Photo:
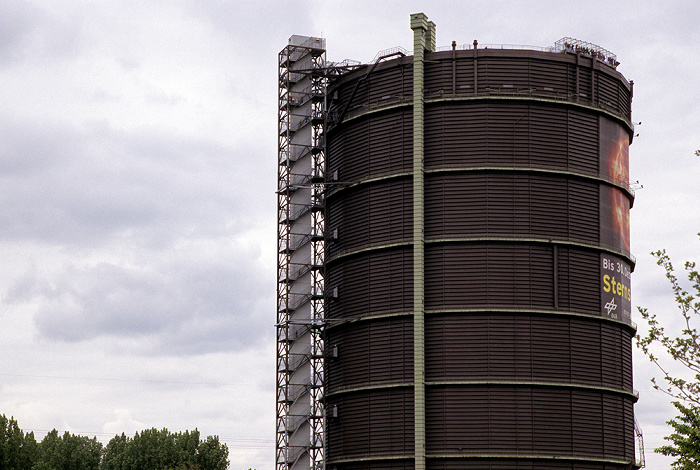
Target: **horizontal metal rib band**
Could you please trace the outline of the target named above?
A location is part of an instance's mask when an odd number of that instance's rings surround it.
[[[537,309],[517,308],[505,306],[500,308],[496,306],[484,306],[480,307],[456,309],[441,309],[425,310],[426,315],[436,315],[448,313],[467,314],[496,313],[494,314],[503,313],[527,314],[540,315],[556,315],[577,318],[594,319],[598,321],[620,325],[624,327],[633,333],[636,332],[637,326],[635,322],[627,323],[619,320],[601,316],[597,310],[582,311],[578,312],[574,311],[552,310]]]
[[[428,387],[433,386],[512,386],[520,387],[559,388],[587,390],[606,392],[622,395],[632,399],[636,402],[639,396],[637,390],[622,390],[601,386],[579,383],[530,382],[522,381],[499,381],[493,380],[491,381],[426,381],[425,385]],[[413,382],[408,383],[370,383],[365,386],[339,389],[325,394],[326,397],[332,397],[343,394],[378,390],[383,389],[413,387]]]
[[[344,251],[338,250],[334,256],[329,256],[326,261],[326,264],[331,264],[341,259],[371,252],[387,250],[392,248],[409,247],[413,246],[412,242],[401,241],[396,243],[386,244],[369,245],[365,247],[350,251]]]
[[[415,383],[411,382],[409,383],[370,383],[365,386],[358,387],[346,388],[335,390],[331,392],[327,392],[325,395],[326,398],[331,398],[339,395],[358,392],[362,392],[380,390],[386,389],[403,388],[413,387]]]
[[[350,458],[327,459],[327,465],[331,465],[335,464],[337,465],[350,463],[369,462],[388,462],[400,460],[414,459],[414,454],[411,453],[400,456],[394,455],[387,455],[375,454],[366,457]]]
[[[500,460],[510,459],[519,460],[534,460],[538,461],[547,460],[561,460],[577,462],[582,462],[599,463],[621,465],[630,465],[635,461],[617,459],[594,454],[590,455],[584,454],[539,454],[513,453],[456,453],[454,454],[427,454],[425,458],[432,459],[470,459],[489,460],[487,459]]]
[[[446,458],[427,458],[427,470],[482,470],[486,468],[502,470],[629,470],[637,467],[630,467],[630,461],[623,464],[610,463],[610,460],[601,462],[586,461],[582,462],[563,458],[553,457],[544,463],[541,459],[524,459],[506,458],[500,459],[496,458],[490,459],[468,458]],[[348,470],[375,470],[375,468],[348,467]],[[336,470],[346,470],[343,466]]]
[[[566,106],[605,115],[622,124],[631,131],[633,128],[631,121],[623,118],[616,114],[605,109],[573,101],[555,99],[530,96],[512,95],[501,94],[495,95],[488,93],[465,96],[446,96],[438,98],[425,98],[425,104],[430,105],[438,103],[457,102],[490,101],[510,101],[529,102],[551,104],[558,106]],[[338,127],[347,125],[350,122],[373,114],[406,108],[412,108],[412,101],[401,101],[378,103],[373,106],[367,106],[352,113],[348,113],[348,115]],[[335,133],[338,129],[334,127],[333,130]]]
[[[564,461],[621,465],[629,465],[634,463],[633,461],[621,460],[593,454],[594,455],[579,454],[575,455],[569,454],[537,454],[477,453],[458,453],[456,454],[427,454],[425,459],[472,460],[510,460],[521,461],[532,460],[540,462],[544,460],[549,461]],[[384,462],[389,463],[393,461],[404,460],[413,460],[414,454],[409,454],[401,456],[389,455],[381,455],[375,454],[370,456],[355,458],[349,458],[327,459],[327,465],[339,465],[357,463]],[[483,462],[482,461],[477,468],[483,469]],[[571,467],[555,467],[563,470]],[[428,468],[436,468],[431,466],[428,461]],[[604,470],[602,466],[599,470]]]
[[[550,239],[528,238],[488,237],[465,237],[463,238],[426,239],[425,244],[456,243],[462,243],[466,244],[490,242],[501,243],[501,242],[510,243],[537,244],[564,246],[593,250],[619,256],[630,262],[633,271],[637,260],[631,254],[603,246],[597,245],[587,244],[564,240]],[[399,247],[405,247],[412,246],[412,243],[404,242],[391,244],[365,247],[351,251],[345,252],[340,251],[334,256],[329,258],[326,263],[331,264],[345,258],[376,251]]]
[[[573,171],[553,168],[514,166],[489,166],[479,165],[477,166],[460,166],[426,169],[425,171],[426,175],[435,174],[457,172],[506,172],[539,173],[572,177],[595,182],[617,188],[624,192],[630,200],[631,205],[633,203],[635,195],[630,186],[616,183],[599,175],[589,174]],[[382,175],[350,182],[331,182],[332,187],[327,197],[332,198],[345,191],[362,185],[382,182],[398,178],[410,177],[412,173],[404,172],[390,174]]]
[[[621,395],[633,399],[635,403],[639,397],[637,390],[622,390],[603,386],[580,383],[548,382],[537,382],[496,380],[482,381],[432,381],[428,380],[425,385],[428,387],[433,386],[502,386],[549,388],[558,388],[597,391]]]
[[[330,189],[326,197],[327,198],[335,196],[336,194],[345,190],[354,188],[358,186],[380,182],[383,182],[398,178],[406,178],[412,176],[412,172],[400,172],[398,173],[392,173],[384,175],[379,175],[351,182],[327,182],[326,184]]]
[[[637,259],[627,252],[618,250],[601,244],[593,244],[581,243],[564,239],[550,238],[545,239],[539,238],[481,237],[461,237],[459,238],[426,239],[425,244],[452,243],[474,243],[485,242],[508,243],[525,243],[555,245],[565,247],[581,248],[598,252],[602,252],[621,257],[629,262],[633,271]]]
[[[606,317],[601,317],[598,311],[576,312],[557,310],[522,309],[505,307],[501,308],[485,306],[481,308],[457,309],[433,310],[426,310],[425,315],[434,315],[448,313],[470,314],[473,313],[515,313],[545,315],[560,315],[578,318],[593,318],[602,322],[607,322],[623,326],[634,334],[638,326],[634,322],[628,323],[618,320]],[[401,317],[409,317],[413,315],[413,311],[406,311],[408,312],[383,314],[370,314],[361,317],[346,319],[327,319],[325,329],[328,330],[360,322],[365,322],[388,318]]]
[[[361,317],[358,317],[346,319],[326,319],[325,329],[328,330],[339,327],[344,327],[348,325],[352,325],[357,323],[368,322],[385,319],[394,318],[410,317],[414,314],[412,310],[406,312],[402,312],[379,314],[370,313]]]

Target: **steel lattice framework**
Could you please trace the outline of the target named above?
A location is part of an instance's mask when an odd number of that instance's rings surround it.
[[[278,138],[278,231],[276,433],[276,466],[277,470],[298,469],[324,470],[325,466],[325,416],[323,404],[324,387],[325,267],[325,200],[326,178],[325,132],[327,119],[326,104],[326,87],[330,79],[362,65],[358,62],[348,60],[338,63],[326,62],[325,39],[305,36],[291,36],[288,45],[279,53]]]
[[[324,463],[323,367],[324,221],[324,178],[325,156],[323,141],[325,88],[326,80],[320,72],[325,65],[325,39],[294,36],[279,55],[278,226],[277,325],[277,395],[276,466],[278,470],[302,468],[323,469]]]

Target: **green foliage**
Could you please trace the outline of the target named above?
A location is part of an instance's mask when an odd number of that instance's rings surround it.
[[[112,439],[106,446],[100,470],[225,470],[228,466],[228,449],[226,445],[220,443],[217,437],[209,437],[201,442],[199,430],[172,433],[166,429],[158,430],[153,428],[135,434],[134,438],[128,438],[123,434]]]
[[[100,464],[103,445],[95,439],[76,435],[66,432],[60,437],[58,431],[54,429],[46,435],[38,446],[37,460],[31,470],[98,470]]]
[[[226,470],[229,464],[228,455],[228,447],[215,436],[201,440],[199,430],[171,433],[166,429],[158,430],[154,428],[143,431],[130,438],[123,434],[115,436],[105,448],[96,438],[74,435],[66,431],[61,437],[56,429],[50,431],[38,445],[32,433],[24,434],[14,419],[0,415],[0,470]]]
[[[37,450],[37,444],[35,439],[33,433],[24,434],[18,425],[17,421],[12,418],[8,419],[4,414],[0,416],[0,469],[7,470],[26,470],[31,468],[35,461]]]
[[[196,458],[196,462],[200,466],[202,470],[225,470],[228,466],[229,462],[228,457],[228,447],[224,444],[220,444],[218,436],[208,436],[207,439],[200,444]]]
[[[694,405],[684,406],[678,402],[673,402],[674,406],[682,413],[674,420],[667,421],[674,428],[675,432],[664,439],[672,442],[674,444],[660,447],[655,451],[668,456],[678,457],[673,463],[673,469],[684,470],[696,470],[700,461],[700,408]]]
[[[675,297],[675,301],[682,321],[682,326],[679,332],[668,333],[656,315],[643,308],[638,309],[643,319],[647,322],[649,329],[645,336],[637,335],[637,345],[649,359],[661,369],[665,383],[661,385],[653,378],[654,388],[662,391],[677,399],[700,405],[700,334],[696,326],[700,319],[700,275],[696,269],[695,262],[685,262],[685,275],[689,283],[688,289],[682,286],[678,279],[670,258],[664,249],[651,253],[657,260],[657,264],[663,267]],[[683,365],[688,374],[682,376],[673,374],[667,364],[669,360]],[[663,356],[655,355],[655,347],[664,352]]]
[[[689,261],[684,264],[684,270],[687,283],[679,281],[670,258],[664,249],[652,253],[658,265],[663,267],[671,287],[679,314],[680,330],[669,333],[657,316],[640,307],[639,311],[649,327],[646,336],[636,335],[637,345],[643,352],[662,372],[664,381],[662,386],[652,377],[654,388],[689,404],[688,407],[674,400],[673,404],[682,413],[673,420],[667,422],[676,431],[664,439],[671,441],[672,445],[663,446],[654,450],[664,455],[677,457],[672,466],[677,470],[699,469],[700,455],[700,334],[696,326],[700,320],[700,275],[697,270],[695,262]],[[672,372],[668,365],[669,361],[684,366],[681,373]],[[660,351],[662,355],[657,355],[656,351]]]

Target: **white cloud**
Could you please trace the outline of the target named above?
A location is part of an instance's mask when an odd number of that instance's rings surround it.
[[[135,433],[149,428],[144,423],[134,420],[129,410],[123,409],[116,409],[114,412],[114,420],[108,422],[103,425],[102,430],[105,434],[112,435],[119,435],[123,433],[131,438]]]

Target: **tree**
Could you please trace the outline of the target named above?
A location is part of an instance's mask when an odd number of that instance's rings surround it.
[[[67,431],[60,437],[58,431],[54,429],[44,437],[38,446],[37,459],[31,470],[99,470],[103,445],[95,439],[72,434]]]
[[[202,441],[198,430],[172,433],[166,429],[159,430],[152,428],[135,434],[133,438],[128,438],[124,434],[116,436],[108,444],[105,449],[100,470],[225,470],[228,466],[228,449],[226,445],[219,442],[218,438],[209,436],[206,440]]]
[[[7,470],[25,470],[31,468],[36,459],[37,449],[37,444],[33,433],[24,434],[18,425],[17,421],[12,418],[8,419],[4,414],[0,416],[0,469]]]
[[[651,253],[656,259],[658,265],[663,267],[667,278],[671,286],[680,316],[677,320],[681,322],[680,332],[668,333],[655,314],[650,314],[646,308],[638,308],[649,329],[645,336],[637,335],[637,344],[646,356],[661,370],[665,384],[661,385],[652,377],[652,382],[655,389],[660,390],[677,399],[673,404],[681,414],[667,423],[673,427],[675,432],[664,438],[672,443],[655,449],[658,453],[678,458],[673,462],[673,468],[679,470],[694,470],[699,468],[700,456],[700,334],[696,326],[700,319],[700,275],[696,269],[696,263],[688,260],[683,266],[688,283],[680,283],[670,258],[664,249]],[[671,370],[668,364],[669,360],[683,366],[680,373]],[[663,357],[656,354],[655,350],[661,350]],[[700,156],[700,149],[695,154]],[[684,405],[681,400],[689,404]]]
[[[221,444],[217,436],[208,436],[206,440],[200,443],[195,460],[202,470],[225,470],[228,466],[228,448],[225,444]]]
[[[686,290],[678,279],[670,258],[664,249],[651,253],[657,260],[657,264],[663,267],[674,294],[682,325],[681,330],[678,335],[667,333],[666,327],[662,325],[656,315],[651,313],[645,308],[638,309],[649,328],[646,336],[637,335],[637,344],[643,352],[662,372],[665,384],[661,385],[653,378],[654,388],[662,391],[677,399],[700,405],[700,335],[696,325],[700,320],[700,275],[696,269],[695,262],[689,261],[685,262],[685,273],[690,286]],[[692,377],[677,375],[667,365],[668,359],[681,364]],[[661,357],[655,354],[654,346],[660,347],[667,357]]]
[[[655,451],[668,456],[673,456],[678,458],[673,463],[674,469],[685,470],[696,470],[700,461],[700,408],[694,405],[691,405],[687,407],[678,402],[673,402],[674,406],[682,413],[676,419],[667,422],[674,428],[675,432],[664,439],[671,441],[674,445],[668,445],[655,449]]]

